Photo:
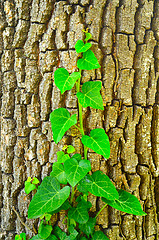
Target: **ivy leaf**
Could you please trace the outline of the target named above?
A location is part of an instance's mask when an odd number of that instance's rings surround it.
[[[81,77],[81,74],[78,72],[74,72],[70,74],[69,73],[65,68],[59,68],[55,71],[54,76],[55,84],[60,90],[62,94],[67,90],[73,89],[72,88],[77,80]]]
[[[32,183],[36,185],[37,184],[39,184],[39,180],[35,177],[34,176]]]
[[[107,236],[101,231],[97,231],[93,234],[92,239],[95,240],[109,240]]]
[[[52,231],[52,229],[53,229],[51,225],[45,225],[42,223],[41,225],[40,223],[38,234],[39,232],[39,236],[43,239],[47,239],[50,235]]]
[[[49,176],[44,178],[41,184],[38,188],[37,192],[34,196],[29,206],[28,213],[28,218],[32,218],[34,219],[39,217],[45,213],[47,213],[55,210],[61,206],[69,196],[70,192],[70,188],[69,186],[65,186],[64,188],[60,190],[60,184],[56,178]]]
[[[46,240],[58,240],[55,235],[51,234]],[[29,240],[43,240],[45,239],[41,238],[39,234],[35,236],[31,239]]]
[[[82,87],[82,92],[78,92],[77,95],[77,97],[81,105],[85,108],[89,106],[95,109],[99,109],[104,110],[102,97],[101,96],[100,92],[102,84],[100,81],[95,81],[97,82],[91,81],[87,82],[85,82]]]
[[[85,52],[93,45],[90,43],[83,44],[85,43],[81,40],[78,40],[75,45],[76,52],[79,53]]]
[[[53,232],[56,237],[61,240],[69,240],[69,239],[66,233],[61,230],[58,226],[55,226],[54,228],[54,232]]]
[[[63,163],[68,159],[70,159],[70,157],[67,153],[66,155],[63,151],[58,151],[57,154],[57,162],[62,163]]]
[[[25,233],[21,233],[20,236],[22,239],[22,240],[26,240],[26,234]]]
[[[118,192],[119,196],[119,199],[111,200],[111,201],[105,198],[102,198],[102,202],[103,201],[112,207],[118,210],[122,211],[126,213],[132,214],[140,216],[144,216],[147,215],[142,209],[139,201],[136,196],[133,195],[123,190],[119,190]]]
[[[84,201],[82,201],[78,203],[76,207],[71,208],[68,212],[68,216],[70,219],[74,219],[77,222],[81,224],[83,224],[87,222],[89,218],[88,212],[87,207],[88,209],[87,201],[85,204]]]
[[[52,215],[56,213],[57,213],[62,210],[67,210],[72,206],[70,205],[68,200],[66,200],[59,208],[53,211],[52,211],[48,213]]]
[[[111,200],[118,199],[119,197],[118,193],[115,187],[107,175],[103,174],[104,173],[100,171],[95,171],[91,176],[87,174],[83,180],[81,180],[80,184],[85,188],[91,193],[96,196],[100,197],[104,197]]]
[[[94,227],[96,223],[96,218],[92,218],[90,217],[86,224],[79,224],[79,229],[85,234],[89,237],[90,234],[93,234],[94,230]]]
[[[67,184],[66,173],[65,175],[64,167],[61,163],[55,162],[54,164],[53,162],[52,171],[50,174],[50,176],[55,177],[56,177],[58,181],[62,184]]]
[[[68,145],[67,148],[67,153],[70,154],[74,152],[75,152],[75,148],[71,145]]]
[[[91,166],[90,161],[86,160],[85,159],[78,162],[74,156],[72,158],[66,161],[65,160],[64,167],[65,171],[67,180],[72,187],[73,187],[91,170]]]
[[[82,70],[89,70],[96,69],[101,67],[98,62],[98,61],[93,52],[89,49],[87,51],[83,53],[83,56],[81,60],[80,58],[77,62],[77,67]]]
[[[72,224],[69,228],[69,230],[70,234],[68,239],[71,240],[77,239],[76,238],[78,234],[78,233],[75,229],[73,225]]]
[[[91,33],[85,33],[86,36],[85,41],[89,41],[87,40],[91,39],[92,35]]]
[[[70,117],[70,114],[68,110],[64,108],[60,108],[55,110],[50,114],[51,128],[52,126],[53,137],[56,144],[61,140],[65,133],[69,128],[77,123],[77,119],[76,114],[75,114]]]
[[[97,128],[99,129],[95,129],[91,130],[90,135],[90,137],[86,135],[83,136],[81,140],[83,144],[97,153],[104,156],[107,160],[110,156],[110,146],[109,139],[104,130],[105,129],[103,129]]]
[[[32,191],[36,189],[36,186],[30,182],[26,181],[25,182],[25,193],[28,194]]]

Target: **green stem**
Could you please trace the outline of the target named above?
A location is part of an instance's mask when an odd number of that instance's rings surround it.
[[[95,217],[96,219],[98,216],[103,210],[107,205],[106,203],[100,210]]]
[[[72,204],[75,192],[74,189],[75,191],[75,187],[72,187],[71,197],[70,202]]]
[[[82,114],[83,116],[82,111],[82,106],[79,101],[78,99],[79,116],[80,127],[80,131],[83,137],[85,135],[84,132],[83,123],[83,119]],[[76,84],[76,89],[77,93],[80,92],[80,82],[81,78],[79,78]],[[84,144],[84,157],[87,161],[87,153],[88,149]],[[81,69],[79,69],[80,75],[81,73]]]

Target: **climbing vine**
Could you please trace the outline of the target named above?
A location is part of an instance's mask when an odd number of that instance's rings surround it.
[[[52,171],[49,176],[45,177],[42,182],[37,188],[39,182],[37,178],[29,178],[25,183],[25,191],[28,195],[32,190],[37,190],[33,198],[30,203],[28,211],[28,218],[33,219],[40,218],[41,220],[38,230],[38,234],[31,238],[31,240],[40,240],[44,239],[49,240],[84,240],[88,239],[99,240],[109,239],[101,230],[95,231],[96,219],[104,208],[108,205],[118,210],[131,214],[142,216],[147,215],[142,209],[139,200],[133,195],[121,189],[117,190],[107,175],[100,171],[91,172],[91,164],[87,157],[87,152],[89,148],[98,154],[102,155],[107,160],[110,156],[110,145],[108,136],[103,129],[99,128],[91,130],[89,135],[85,135],[83,123],[83,108],[91,107],[91,108],[104,110],[102,98],[100,92],[102,85],[101,81],[89,81],[84,83],[81,90],[81,84],[82,70],[90,70],[100,68],[98,61],[91,49],[92,44],[88,42],[91,38],[91,35],[86,29],[84,41],[78,40],[75,45],[75,49],[78,54],[82,55],[77,62],[78,71],[70,74],[65,68],[59,68],[55,71],[54,76],[55,85],[58,87],[62,94],[66,91],[71,90],[76,83],[76,88],[78,103],[78,120],[76,114],[71,115],[67,109],[63,108],[59,108],[53,111],[50,115],[51,126],[53,134],[53,139],[56,144],[61,140],[66,132],[73,126],[77,128],[81,135],[81,140],[84,150],[84,154],[75,153],[75,148],[71,145],[64,146],[62,150],[57,152],[57,162],[53,163],[52,167]],[[89,216],[89,211],[92,205],[87,198],[89,193],[100,198],[106,204],[92,217]],[[53,215],[64,209],[66,213],[65,218],[63,222],[66,226],[67,232],[62,231],[59,226],[52,226],[51,219]],[[15,240],[26,240],[26,234],[22,233],[15,236]]]

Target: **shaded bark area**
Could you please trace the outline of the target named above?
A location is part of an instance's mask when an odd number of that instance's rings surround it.
[[[27,220],[27,211],[31,197],[26,195],[24,191],[24,182],[29,176],[36,177],[41,180],[50,173],[52,164],[56,159],[56,153],[66,143],[71,143],[75,145],[78,153],[81,147],[79,132],[74,128],[70,129],[61,142],[57,145],[53,142],[49,116],[50,112],[59,107],[66,107],[72,113],[77,113],[77,102],[75,92],[75,88],[61,96],[60,92],[54,84],[53,77],[54,71],[59,67],[64,67],[70,72],[75,71],[78,56],[75,51],[74,46],[77,40],[84,38],[82,29],[88,27],[92,35],[92,48],[101,65],[101,69],[87,71],[83,71],[82,84],[90,79],[102,81],[102,94],[105,110],[103,111],[90,108],[84,111],[85,132],[89,133],[90,129],[100,127],[104,128],[110,138],[111,148],[111,156],[109,160],[104,159],[90,150],[88,156],[91,162],[93,171],[101,170],[111,178],[117,188],[122,188],[137,196],[147,214],[146,218],[125,214],[108,207],[98,216],[97,227],[107,234],[110,240],[135,239],[141,240],[146,239],[150,240],[159,239],[158,235],[159,173],[159,42],[159,0],[69,0],[65,1],[51,0],[1,0],[0,5],[0,95],[1,147],[0,190],[1,225],[0,239],[13,240],[15,233],[26,232],[31,238],[32,234],[23,227],[12,208],[14,206],[20,214],[24,222],[32,228],[33,223],[37,226],[37,221]],[[91,211],[96,212],[103,204],[100,199],[90,195],[89,198],[93,205]],[[64,217],[64,212],[60,212],[53,221],[63,228],[62,221]]]

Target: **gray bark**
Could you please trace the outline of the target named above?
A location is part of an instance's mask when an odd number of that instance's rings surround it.
[[[32,234],[20,222],[12,208],[14,206],[20,214],[24,222],[32,228],[32,224],[37,225],[37,221],[27,220],[27,211],[31,197],[24,193],[24,182],[29,176],[36,177],[40,180],[49,174],[51,170],[52,163],[56,161],[56,152],[61,149],[64,143],[71,143],[75,145],[77,152],[81,152],[80,136],[76,129],[72,128],[58,145],[53,142],[49,116],[50,112],[59,107],[67,107],[71,113],[77,113],[77,102],[75,92],[75,88],[61,96],[60,92],[54,84],[53,73],[59,67],[65,67],[70,73],[76,69],[76,61],[78,56],[74,50],[74,46],[77,40],[83,38],[82,29],[88,27],[92,35],[93,50],[101,65],[101,69],[83,72],[82,82],[90,80],[101,80],[103,84],[102,95],[105,107],[104,111],[91,109],[85,110],[84,115],[85,131],[89,133],[90,129],[101,127],[105,129],[109,136],[111,144],[111,156],[108,162],[90,150],[88,155],[92,165],[93,171],[102,170],[111,178],[117,188],[122,188],[137,196],[147,214],[145,218],[122,213],[109,207],[104,210],[98,218],[97,227],[103,230],[111,240],[134,239],[140,240],[145,239],[151,240],[158,239],[159,167],[159,36],[159,0],[70,0],[66,1],[44,0],[0,0],[0,84],[1,140],[0,197],[1,221],[0,240],[14,240],[15,233],[26,232],[31,238]],[[89,198],[93,205],[91,210],[94,212],[104,205],[101,200],[90,195]],[[63,227],[61,222],[64,216],[62,211],[57,219],[55,215],[55,222],[59,219],[59,226]]]

